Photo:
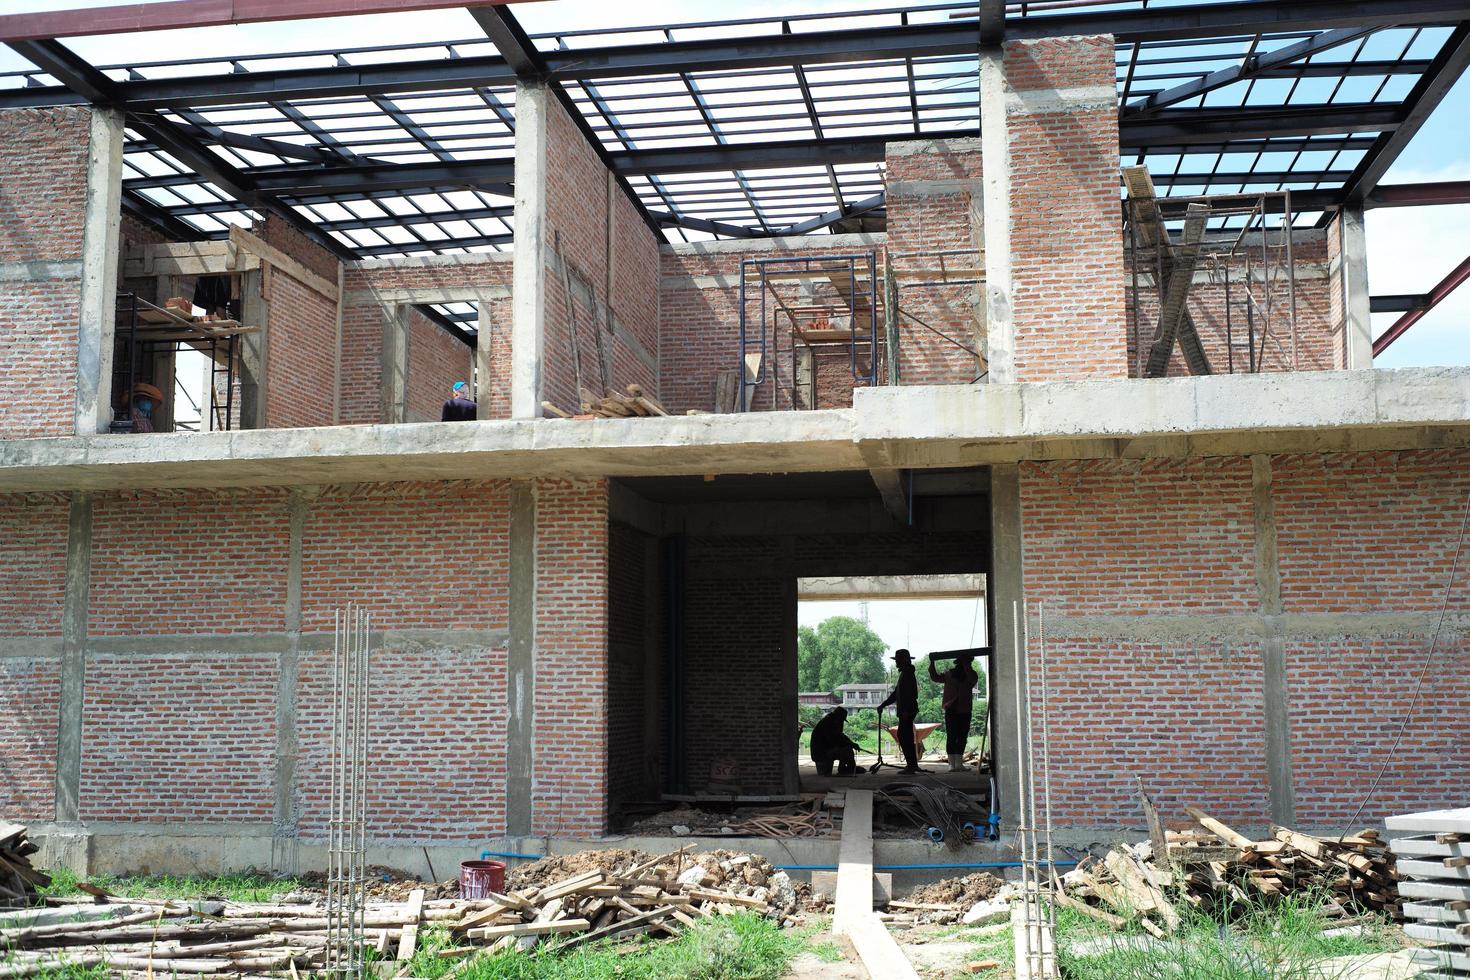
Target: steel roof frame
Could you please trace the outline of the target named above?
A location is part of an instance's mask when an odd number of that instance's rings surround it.
[[[804,234],[883,211],[880,165],[890,139],[976,136],[979,125],[974,59],[982,27],[974,2],[527,35],[504,6],[471,9],[487,38],[93,68],[53,39],[11,43],[37,69],[10,74],[25,87],[0,88],[0,107],[104,103],[129,113],[127,207],[179,236],[221,234],[224,214],[272,211],[344,256],[500,248],[509,242],[512,165],[514,118],[508,96],[516,81],[547,81],[651,227],[725,236]],[[1291,188],[1303,212],[1350,203],[1381,204],[1376,184],[1470,61],[1470,0],[1417,0],[1396,4],[1331,0],[1205,0],[1160,9],[1140,0],[1036,0],[1012,4],[1003,19],[994,0],[984,9],[992,35],[1016,39],[1109,32],[1117,37],[1121,153],[1150,164],[1162,189]],[[1449,34],[1429,58],[1412,51],[1428,27]],[[1264,82],[1287,86],[1285,97],[1269,102],[1255,93]],[[1391,53],[1369,44],[1381,31],[1403,43]],[[1307,80],[1330,87],[1326,98],[1306,98]],[[354,65],[351,58],[370,52],[374,63]],[[148,77],[165,66],[173,78]]]

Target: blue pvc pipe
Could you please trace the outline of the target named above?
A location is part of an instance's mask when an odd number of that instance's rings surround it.
[[[503,858],[529,860],[539,860],[549,855],[525,854],[510,852],[501,852],[486,850],[481,852],[480,857],[481,860],[486,860],[490,858]]]

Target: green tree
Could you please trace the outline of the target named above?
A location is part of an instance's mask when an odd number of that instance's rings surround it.
[[[815,627],[802,626],[798,628],[798,686],[801,691],[835,692],[837,687],[850,683],[875,683],[884,681],[884,658],[887,648],[883,640],[857,618],[838,616],[826,619]]]

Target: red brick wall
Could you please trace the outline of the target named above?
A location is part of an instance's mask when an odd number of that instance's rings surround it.
[[[885,164],[888,260],[897,272],[899,287],[899,376],[901,384],[960,384],[973,382],[984,368],[984,362],[935,333],[939,331],[975,351],[982,351],[985,328],[983,284],[951,285],[937,279],[919,279],[901,274],[906,270],[972,269],[983,266],[981,230],[974,217],[982,211],[980,142],[976,140],[890,142]],[[964,255],[914,255],[905,253],[950,251],[966,250]],[[973,275],[949,277],[955,280],[977,278]]]
[[[418,310],[413,310],[408,320],[408,368],[405,421],[440,421],[443,403],[450,395],[454,381],[473,381],[474,351],[461,340]]]
[[[1126,338],[1119,326],[1125,321],[1118,179],[1118,129],[1116,103],[1108,96],[1095,105],[1046,102],[1053,89],[1112,89],[1115,84],[1115,47],[1111,35],[1013,42],[1006,44],[1005,66],[1011,88],[1020,95],[1024,110],[1007,112],[1012,169],[1011,193],[1016,379],[1023,381],[1127,376]]]
[[[370,736],[369,827],[374,841],[483,840],[504,833],[506,707],[504,646],[451,648],[438,644],[383,644],[370,654],[372,713]],[[329,803],[327,792],[330,744],[331,651],[302,653],[298,694],[298,792],[302,808],[299,830],[304,840],[322,841],[326,837]]]
[[[288,533],[286,494],[280,491],[257,490],[216,495],[205,491],[147,492],[98,494],[94,499],[89,633],[100,636],[199,633],[242,633],[284,630]]]
[[[55,817],[54,793],[60,701],[60,658],[0,657],[0,811],[10,820],[49,820]]]
[[[71,435],[75,429],[76,363],[81,294],[81,266],[91,112],[82,108],[0,112],[0,208],[6,219],[0,226],[0,263],[46,262],[75,263],[76,274],[66,272],[44,281],[0,281],[0,427],[0,433],[11,439]]]
[[[444,484],[369,484],[330,490],[312,504],[305,531],[302,584],[304,630],[332,630],[334,610],[353,600],[373,610],[374,626],[385,629],[502,629],[508,624],[508,490],[503,480]]]
[[[1260,652],[1257,643],[1212,639],[1207,625],[1195,639],[1147,642],[1091,634],[1087,627],[1063,629],[1056,625],[1071,617],[1120,617],[1133,626],[1149,615],[1183,617],[1246,613],[1257,609],[1251,462],[1243,458],[1095,461],[1021,465],[1026,597],[1031,613],[1054,623],[1047,640],[1049,723],[1053,744],[1051,781],[1057,818],[1063,824],[1134,826],[1139,822],[1134,775],[1140,775],[1167,815],[1197,804],[1228,821],[1261,822],[1270,811],[1266,789]],[[1039,630],[1031,635],[1033,685],[1040,679]]]
[[[271,820],[274,795],[276,657],[272,655],[188,656],[126,655],[89,656],[87,665],[79,815],[84,819],[167,823]]]
[[[336,304],[280,269],[272,267],[265,277],[268,316],[266,428],[280,428],[331,425],[333,421],[332,391],[335,383]]]
[[[64,501],[29,495],[0,495],[0,566],[5,569],[5,601],[0,604],[0,636],[36,637],[60,635],[65,592],[68,536],[68,504]]]
[[[509,297],[513,270],[509,257],[461,256],[462,262],[437,265],[392,265],[378,264],[348,266],[344,272],[348,306],[344,308],[341,419],[342,424],[371,424],[381,420],[381,382],[382,334],[386,309],[380,302],[360,299],[366,291],[397,289],[487,289],[477,305],[489,309],[491,377],[478,379],[478,401],[489,404],[492,418],[501,419],[510,417],[509,381],[511,369],[511,301]],[[410,384],[414,358],[410,353]]]
[[[1325,270],[1330,257],[1329,240],[1319,234],[1318,240],[1294,242],[1293,253],[1297,269],[1295,349],[1297,370],[1332,370],[1344,367],[1340,331],[1334,318],[1333,288]],[[1197,281],[1191,288],[1187,304],[1214,374],[1231,373],[1231,362],[1227,354],[1226,290],[1224,286]],[[1135,319],[1131,272],[1125,274],[1128,280],[1127,327],[1130,377],[1140,377],[1136,340],[1141,334],[1145,359],[1157,326],[1158,292],[1147,277],[1140,282],[1139,318]],[[1259,369],[1274,372],[1294,370],[1292,332],[1289,328],[1289,294],[1283,284],[1272,292],[1272,323]],[[1230,338],[1238,345],[1246,342],[1243,282],[1231,282]],[[1176,342],[1166,375],[1185,376],[1189,373]],[[1246,373],[1249,362],[1244,347],[1234,350],[1234,373]],[[1256,317],[1256,347],[1260,351],[1261,316]],[[1259,286],[1255,294],[1262,303],[1266,294]]]
[[[580,836],[601,834],[606,828],[608,704],[608,489],[605,481],[540,480],[536,489],[536,673],[534,686],[533,833]]]
[[[1249,459],[1222,459],[1026,463],[1021,467],[1025,585],[1033,617],[1040,606],[1047,618],[1054,804],[1062,824],[1140,826],[1133,774],[1141,775],[1168,817],[1196,804],[1228,821],[1263,826],[1271,814],[1266,791],[1260,593],[1256,580],[1256,512]],[[1290,748],[1298,824],[1326,828],[1350,818],[1386,757],[1386,747],[1409,709],[1447,580],[1470,481],[1470,452],[1463,450],[1274,456],[1270,489],[1282,603]],[[1470,698],[1470,684],[1451,666],[1465,655],[1467,636],[1452,626],[1439,640],[1441,666],[1429,674],[1386,782],[1358,819],[1369,825],[1389,813],[1454,805],[1456,799],[1441,774],[1463,768],[1470,753],[1470,725],[1456,708]],[[1462,562],[1448,601],[1457,609],[1470,599],[1470,564]],[[1033,632],[1031,670],[1037,679],[1039,636]],[[1150,631],[1172,630],[1174,639],[1148,639]]]
[[[578,370],[584,387],[594,390],[602,386],[598,355],[599,335],[608,363],[608,386],[622,391],[627,383],[636,382],[655,394],[659,391],[659,376],[619,338],[607,330],[605,307],[610,307],[627,332],[638,339],[656,365],[658,360],[657,241],[620,187],[609,186],[608,173],[583,134],[555,99],[549,99],[546,113],[548,170],[543,234],[547,247],[545,286],[544,390],[547,399],[570,411],[579,401],[577,390]],[[568,304],[561,264],[568,264],[572,279],[591,287],[598,309],[578,300],[574,315]],[[607,268],[611,243],[614,269]],[[574,286],[573,294],[586,295]]]

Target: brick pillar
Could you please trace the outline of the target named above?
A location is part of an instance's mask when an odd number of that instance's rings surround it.
[[[1010,161],[1010,248],[1013,295],[1015,382],[1127,376],[1124,270],[1118,184],[1118,130],[1113,37],[1104,35],[1012,42],[1005,45],[1005,122]]]

